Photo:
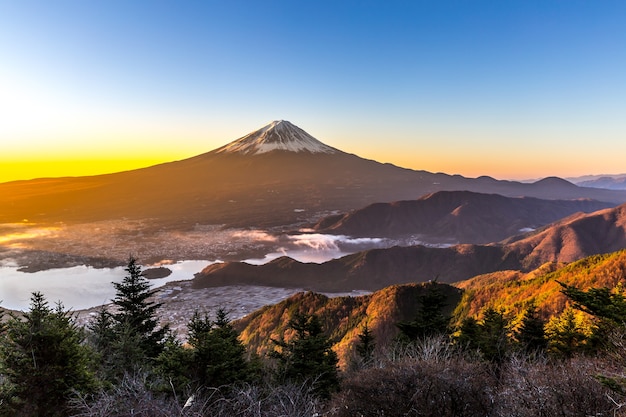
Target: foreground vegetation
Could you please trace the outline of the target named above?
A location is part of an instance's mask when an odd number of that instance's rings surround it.
[[[211,314],[197,312],[188,324],[188,339],[184,343],[174,337],[167,327],[157,325],[156,314],[160,307],[134,259],[129,260],[124,281],[115,284],[116,292],[112,310],[102,310],[86,329],[77,326],[73,313],[60,306],[50,307],[41,293],[32,294],[30,311],[4,319],[0,332],[0,416],[295,416],[582,416],[626,416],[626,300],[621,286],[583,291],[563,283],[559,290],[574,306],[548,319],[533,303],[528,303],[517,317],[496,305],[483,308],[479,314],[453,318],[446,287],[436,283],[424,284],[415,302],[412,317],[394,323],[398,335],[384,338],[368,326],[366,307],[359,310],[361,326],[353,344],[341,347],[345,354],[340,371],[333,333],[307,303],[287,304],[288,320],[271,339],[271,346],[261,354],[248,349],[222,309]]]

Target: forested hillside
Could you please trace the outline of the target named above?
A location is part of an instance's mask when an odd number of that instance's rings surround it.
[[[371,332],[373,337],[380,341],[392,341],[399,332],[397,323],[412,319],[419,310],[421,297],[436,287],[444,295],[446,307],[445,313],[450,315],[461,298],[461,291],[449,285],[432,283],[421,283],[391,286],[369,295],[354,297],[338,297],[332,298],[312,292],[297,294],[276,305],[266,307],[235,322],[234,326],[240,331],[242,341],[256,353],[263,354],[272,348],[272,339],[285,332],[290,316],[295,312],[313,314],[319,317],[325,328],[330,330],[328,334],[340,359],[340,365],[344,368],[355,354],[354,349],[360,333],[366,325]]]
[[[102,309],[85,328],[78,327],[74,314],[61,306],[50,307],[43,294],[33,293],[29,311],[3,317],[0,334],[0,416],[22,417],[171,416],[333,416],[386,415],[519,417],[554,416],[624,416],[626,351],[622,342],[626,331],[626,292],[623,287],[626,268],[626,251],[590,257],[568,265],[548,264],[530,274],[508,272],[479,276],[455,286],[434,282],[391,286],[366,296],[329,298],[312,292],[300,293],[231,324],[227,311],[197,312],[188,323],[186,340],[178,340],[166,325],[157,325],[156,315],[161,307],[141,270],[131,257],[124,281],[115,285],[116,293],[112,309]]]
[[[457,314],[460,319],[470,316],[475,316],[488,306],[504,310],[514,315],[518,315],[531,304],[535,305],[545,319],[561,313],[568,304],[568,298],[560,291],[564,288],[560,283],[586,290],[590,288],[604,287],[611,288],[624,285],[626,278],[626,249],[622,251],[588,257],[566,265],[561,265],[554,263],[548,263],[537,269],[528,273],[524,273],[517,271],[504,271],[482,275],[454,284],[459,288],[464,290],[463,299],[457,310]]]

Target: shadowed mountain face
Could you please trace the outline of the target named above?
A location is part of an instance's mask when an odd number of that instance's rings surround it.
[[[310,263],[302,263],[287,257],[282,257],[263,265],[252,265],[241,262],[230,262],[208,266],[194,277],[193,288],[202,288],[229,285],[261,285],[291,288],[305,288],[313,291],[336,292],[355,290],[377,290],[389,285],[416,282],[422,282],[437,279],[441,282],[454,282],[488,272],[506,269],[520,269],[520,262],[514,254],[509,255],[499,246],[460,245],[448,248],[436,248],[420,246],[402,247],[394,247],[387,249],[375,249],[354,254],[320,264]]]
[[[405,169],[360,158],[325,145],[290,123],[282,121],[273,123],[217,150],[188,159],[120,173],[87,177],[44,179],[0,183],[0,223],[20,222],[26,219],[32,222],[86,222],[117,219],[152,219],[156,223],[182,228],[198,223],[258,227],[307,221],[315,215],[335,210],[345,211],[382,201],[410,200],[440,190],[465,190],[506,195],[558,199],[588,198],[618,204],[626,201],[626,192],[578,187],[563,180],[549,179],[532,184],[496,180],[486,177],[474,179]]]
[[[341,215],[327,217],[317,223],[315,230],[322,233],[342,234],[358,237],[398,237],[417,234],[422,235],[422,240],[459,243],[483,243],[496,242],[517,234],[538,228],[578,212],[590,212],[614,206],[613,204],[587,200],[545,200],[533,198],[513,198],[492,194],[484,194],[465,191],[443,191],[424,196],[417,200],[388,203],[375,203],[364,208]]]
[[[235,284],[248,284],[307,288],[319,291],[343,291],[357,289],[377,290],[389,285],[413,282],[422,282],[434,279],[448,283],[460,281],[482,274],[506,270],[530,271],[547,262],[571,262],[594,254],[607,253],[626,248],[626,204],[615,208],[574,216],[546,227],[539,231],[508,240],[500,244],[480,245],[459,245],[447,248],[437,248],[418,246],[371,250],[350,255],[320,264],[306,264],[284,257],[264,265],[256,266],[238,262],[211,265],[195,276],[193,285],[197,288]]]

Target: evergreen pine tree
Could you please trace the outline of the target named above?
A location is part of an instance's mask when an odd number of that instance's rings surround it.
[[[569,358],[579,353],[583,353],[586,349],[587,336],[581,326],[580,320],[576,316],[575,312],[572,308],[568,308],[558,317],[554,317],[546,324],[546,335],[548,339],[548,348],[549,352],[557,356]]]
[[[499,311],[489,306],[483,313],[483,318],[480,323],[479,342],[480,351],[484,358],[491,362],[500,363],[504,360],[509,352],[510,344],[509,334],[510,332],[510,323],[503,311]]]
[[[361,360],[363,365],[367,366],[371,364],[373,360],[374,356],[375,345],[375,339],[366,322],[361,332],[358,336],[359,342],[356,346],[356,350],[358,355]]]
[[[189,343],[192,348],[192,358],[193,366],[196,370],[196,380],[202,386],[217,387],[237,382],[250,381],[254,376],[253,368],[246,359],[246,350],[239,338],[238,334],[232,326],[225,310],[220,308],[216,314],[216,321],[211,321],[206,314],[203,318],[196,312],[188,325],[189,335]]]
[[[606,288],[593,288],[585,291],[560,283],[563,287],[563,293],[574,301],[574,307],[595,317],[595,324],[592,333],[584,340],[586,351],[591,350],[595,352],[598,348],[602,348],[614,359],[623,366],[626,366],[624,341],[626,333],[626,301],[625,292],[622,282],[612,289]],[[621,395],[626,394],[626,381],[622,377],[611,375],[598,375],[597,378],[606,386],[613,391]],[[576,334],[572,344],[580,344],[583,340],[582,336]],[[558,345],[551,340],[552,345]],[[579,347],[574,352],[580,351]],[[566,351],[566,355],[570,352]]]
[[[116,342],[116,335],[113,327],[114,323],[113,317],[103,306],[99,311],[94,321],[90,322],[87,327],[89,331],[88,336],[88,340],[97,355],[95,359],[98,363],[99,377],[104,381],[110,381],[114,380],[121,370],[125,369],[120,359],[114,350],[114,346]]]
[[[51,309],[41,293],[35,292],[31,298],[30,310],[21,317],[11,316],[0,339],[0,374],[5,378],[0,395],[2,405],[0,415],[7,416],[67,416],[67,404],[69,396],[74,392],[87,393],[95,389],[96,383],[90,360],[91,352],[83,343],[85,333],[76,325],[74,317],[59,304],[55,309]]]
[[[163,350],[169,331],[168,326],[159,327],[156,313],[161,304],[150,300],[156,291],[150,289],[150,283],[143,275],[140,267],[131,256],[126,269],[127,274],[120,283],[113,283],[116,290],[116,297],[112,300],[113,306],[112,313],[102,308],[93,322],[88,326],[91,333],[90,341],[99,355],[101,377],[105,380],[114,383],[123,378],[125,374],[131,373],[139,369],[149,370],[153,367],[154,361]]]
[[[188,331],[188,342],[192,349],[193,379],[198,386],[207,386],[209,383],[208,369],[213,360],[212,344],[210,340],[210,335],[213,325],[213,323],[206,312],[202,317],[196,310],[193,316],[187,325]]]
[[[195,387],[192,380],[194,375],[193,370],[195,367],[192,349],[186,347],[171,333],[165,341],[163,349],[161,353],[156,359],[157,364],[156,369],[158,374],[162,377],[161,380],[166,382],[161,384],[162,390],[171,394],[173,388],[175,394],[179,397],[190,393]]]
[[[329,398],[331,393],[339,389],[339,380],[337,364],[338,360],[336,353],[331,349],[333,343],[324,335],[321,324],[317,316],[297,313],[289,320],[288,328],[294,331],[294,337],[287,342],[282,338],[278,340],[271,339],[279,349],[272,352],[271,356],[277,359],[279,363],[279,371],[282,377],[289,381],[312,384],[313,392],[323,398]]]
[[[480,349],[480,345],[479,343],[481,328],[477,320],[473,317],[467,317],[461,322],[458,333],[455,338],[457,345],[464,349],[471,351],[475,351]]]
[[[443,311],[447,304],[447,297],[440,289],[439,284],[433,282],[424,285],[423,293],[419,298],[419,310],[413,320],[399,323],[397,325],[401,332],[401,339],[410,342],[436,335],[449,334],[449,328],[450,316],[444,315]]]
[[[156,358],[162,349],[165,338],[169,330],[167,326],[159,328],[156,313],[162,304],[148,300],[157,290],[150,290],[150,283],[143,275],[141,268],[133,257],[131,257],[126,268],[128,275],[119,283],[113,283],[116,290],[116,295],[113,303],[117,308],[117,312],[113,315],[116,331],[120,334],[120,328],[130,336],[137,336],[140,348],[147,358]]]
[[[498,364],[504,360],[509,352],[511,343],[509,338],[510,330],[510,322],[503,312],[490,307],[484,309],[482,321],[478,322],[474,317],[469,317],[463,320],[459,329],[459,333],[456,337],[457,344],[463,348],[480,352],[481,356],[488,361]]]
[[[104,306],[99,309],[99,310],[95,320],[89,323],[87,327],[90,331],[90,340],[94,347],[105,354],[110,353],[106,350],[110,347],[115,336],[113,329],[114,322],[112,314],[108,312]]]
[[[534,303],[525,310],[518,328],[515,333],[517,342],[518,342],[522,349],[529,353],[540,352],[544,351],[547,347],[547,340],[545,334],[545,321],[540,316]]]

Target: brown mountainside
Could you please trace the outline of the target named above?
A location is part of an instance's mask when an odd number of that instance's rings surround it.
[[[562,287],[557,283],[559,282],[585,290],[592,288],[612,288],[619,284],[626,285],[626,249],[611,253],[591,256],[566,265],[554,263],[548,263],[533,271],[526,273],[515,271],[503,271],[478,276],[454,285],[464,290],[463,299],[459,305],[457,312],[459,320],[467,316],[477,316],[487,306],[502,309],[514,316],[518,315],[533,302],[546,318],[559,314],[569,303],[568,299],[560,292]]]
[[[587,215],[580,214],[562,220],[530,235],[513,237],[504,242],[506,248],[512,252],[517,253],[523,258],[524,266],[535,267],[546,262],[571,262],[592,255],[613,252],[626,248],[626,204],[614,208],[601,210]]]
[[[459,243],[487,243],[499,241],[511,236],[520,234],[524,229],[535,229],[578,212],[587,213],[614,206],[614,204],[588,200],[546,200],[526,197],[516,198],[465,191],[441,191],[426,195],[416,200],[387,203],[378,203],[341,215],[324,218],[315,226],[316,230],[323,233],[343,234],[360,237],[395,237],[418,234],[428,241],[438,240]]]
[[[448,283],[460,281],[482,274],[505,270],[516,270],[528,272],[547,262],[572,262],[587,256],[611,252],[626,248],[626,204],[621,206],[584,215],[578,215],[549,226],[539,231],[516,238],[504,243],[485,245],[458,245],[446,248],[437,248],[421,246],[397,247],[364,251],[320,264],[306,264],[284,257],[263,265],[255,266],[239,262],[211,265],[195,276],[193,286],[199,288],[232,284],[248,284],[287,287],[303,287],[318,291],[342,291],[358,289],[377,290],[389,285],[412,282],[422,282],[434,279]]]
[[[446,314],[453,314],[457,324],[464,318],[469,316],[478,317],[487,306],[501,309],[514,320],[533,302],[546,319],[559,314],[570,304],[561,291],[560,282],[582,289],[605,287],[611,288],[624,283],[626,276],[626,249],[608,254],[591,256],[567,265],[548,263],[530,272],[504,271],[477,276],[453,286],[434,282],[415,284],[393,285],[364,296],[331,298],[314,292],[297,294],[277,304],[265,307],[235,322],[234,326],[240,333],[241,340],[257,353],[263,354],[272,349],[271,339],[284,335],[287,339],[291,336],[286,330],[288,321],[294,312],[318,315],[334,344],[333,349],[340,355],[342,367],[348,364],[354,353],[353,349],[358,340],[358,335],[366,324],[373,334],[379,348],[389,344],[398,333],[397,323],[413,319],[419,309],[419,297],[435,285],[447,298]]]
[[[354,344],[358,339],[358,335],[366,324],[377,340],[392,340],[398,333],[396,322],[414,319],[419,307],[419,297],[431,286],[437,286],[448,299],[448,312],[450,315],[461,298],[461,290],[451,286],[442,284],[429,283],[387,287],[369,295],[354,297],[341,297],[329,298],[323,295],[310,292],[297,294],[275,305],[265,307],[235,322],[234,326],[240,333],[241,340],[254,352],[264,354],[273,347],[272,340],[284,335],[287,340],[291,335],[285,332],[289,320],[294,312],[317,315],[334,343],[333,349],[339,354],[342,367],[349,361]]]

